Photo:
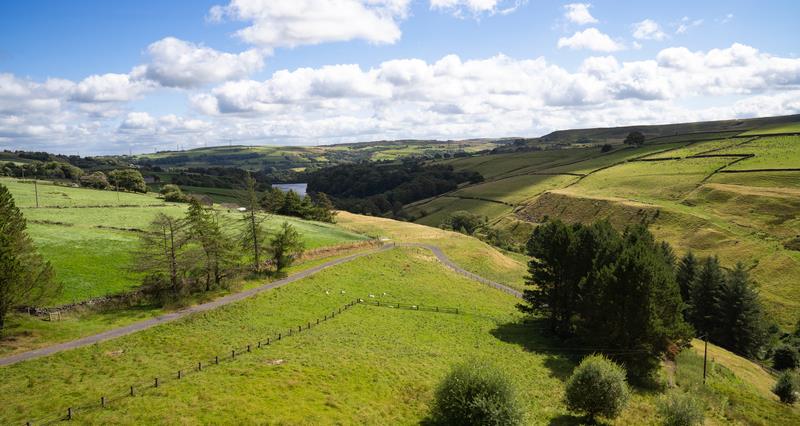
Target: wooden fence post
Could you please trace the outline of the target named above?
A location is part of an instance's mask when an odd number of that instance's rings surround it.
[[[198,371],[202,371],[202,362],[199,362],[198,365]]]
[[[177,374],[177,378],[180,379],[182,378],[182,371],[180,370],[178,370]]]
[[[159,384],[159,381],[157,377],[154,380],[154,387],[157,388]]]
[[[215,364],[219,364],[219,357],[217,356],[215,356]]]
[[[104,408],[105,406],[105,397],[103,396],[102,395],[100,400],[101,404],[101,407]]]
[[[232,350],[231,355],[232,359],[235,359],[236,354],[235,350]]]
[[[267,338],[267,340],[266,344],[269,345],[270,343],[270,338]]]
[[[135,396],[134,387],[135,386],[130,386],[130,396]]]
[[[249,343],[247,346],[247,352],[250,353],[251,351],[251,346]]]
[[[72,409],[70,406],[67,411],[67,420],[72,420]]]

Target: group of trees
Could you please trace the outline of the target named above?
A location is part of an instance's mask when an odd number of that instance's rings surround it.
[[[13,198],[7,188],[0,184],[0,336],[2,335],[6,316],[13,307],[23,304],[31,304],[44,300],[58,293],[62,287],[54,280],[53,268],[37,252],[33,243],[26,230],[26,222],[20,211],[15,205]]]
[[[398,215],[405,204],[444,193],[456,189],[459,184],[467,182],[476,183],[482,181],[483,177],[478,172],[454,171],[452,166],[439,164],[426,166],[418,160],[407,159],[399,163],[380,164],[368,163],[344,164],[326,168],[308,174],[308,187],[311,192],[321,192],[330,196],[335,205],[342,209],[358,213],[377,215]]]
[[[143,193],[147,192],[147,186],[142,175],[138,170],[129,168],[116,169],[106,173],[102,171],[96,171],[87,174],[81,168],[67,163],[52,161],[44,162],[34,161],[20,165],[10,162],[0,165],[0,175],[21,178],[65,180],[70,180],[83,186],[98,189],[107,189],[112,188],[120,190]]]
[[[335,218],[335,207],[326,194],[320,192],[305,195],[304,197],[300,197],[295,191],[290,190],[285,192],[277,188],[272,187],[268,189],[259,201],[260,207],[266,212],[288,216],[298,217],[309,220],[314,220],[333,223]]]
[[[13,162],[8,162],[0,165],[0,174],[7,176],[19,178],[57,179],[78,181],[84,173],[82,169],[67,163],[51,161],[46,162],[36,161],[22,164],[17,164]]]
[[[676,344],[681,345],[692,336],[691,327],[684,321],[682,313],[684,307],[671,261],[674,257],[668,245],[657,243],[645,227],[637,226],[620,233],[605,221],[588,226],[579,224],[567,225],[557,220],[548,222],[536,228],[527,244],[527,251],[530,256],[528,284],[534,288],[525,290],[520,310],[545,316],[553,333],[560,338],[597,348],[625,366],[631,379],[647,380],[658,367],[660,359]]]
[[[690,251],[677,263],[676,274],[682,297],[686,304],[685,317],[694,327],[698,336],[707,337],[710,341],[742,355],[753,358],[762,355],[769,338],[769,326],[756,288],[744,266],[740,262],[731,270],[725,271],[716,257],[698,259]]]
[[[135,270],[147,273],[144,283],[144,291],[162,301],[179,299],[187,294],[227,287],[229,279],[243,271],[242,264],[249,261],[253,272],[262,273],[272,266],[275,273],[281,273],[304,248],[300,236],[292,226],[285,222],[275,234],[270,237],[263,225],[264,217],[258,211],[257,203],[253,202],[243,215],[239,229],[230,230],[230,226],[222,221],[219,212],[204,206],[195,198],[191,198],[185,217],[180,218],[159,213],[147,231],[141,234],[139,248],[136,254]]]

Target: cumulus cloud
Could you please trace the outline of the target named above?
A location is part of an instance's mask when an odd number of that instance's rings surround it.
[[[592,27],[575,33],[569,37],[563,37],[559,38],[557,46],[560,48],[566,47],[575,50],[583,49],[596,51],[609,52],[619,51],[624,49],[624,45],[612,39],[611,37]]]
[[[735,44],[725,48],[701,51],[680,47],[666,48],[650,59],[623,61],[609,54],[588,57],[572,70],[540,58],[514,58],[502,55],[479,59],[466,59],[450,54],[432,62],[413,58],[386,61],[370,68],[352,64],[281,70],[262,80],[242,79],[221,83],[212,88],[190,93],[191,111],[186,115],[154,115],[150,112],[126,110],[111,101],[87,102],[75,94],[86,94],[79,83],[55,79],[39,82],[0,73],[0,142],[59,143],[75,146],[109,143],[139,147],[215,144],[231,139],[241,143],[329,143],[398,138],[459,138],[541,134],[558,128],[656,123],[800,113],[800,58],[774,56],[747,45]],[[126,96],[98,96],[97,99],[120,99]],[[99,90],[91,93],[116,92]]]
[[[662,30],[659,24],[653,20],[649,19],[645,19],[632,25],[632,33],[633,37],[639,40],[663,40],[668,36]]]
[[[589,11],[591,4],[587,3],[573,3],[564,5],[565,10],[564,16],[568,21],[579,25],[583,25],[597,23],[597,19],[593,17]]]
[[[166,87],[177,87],[188,88],[200,86],[205,84],[222,82],[227,80],[243,78],[261,69],[264,62],[262,53],[255,50],[250,50],[236,54],[217,51],[211,48],[177,39],[172,37],[168,37],[148,45],[147,51],[150,61],[142,70],[144,77]]]
[[[89,76],[78,83],[72,88],[71,93],[70,100],[89,103],[124,102],[135,99],[153,87],[152,83],[147,81],[136,79],[132,75],[128,74],[107,73],[107,74]]]
[[[227,6],[214,6],[209,13],[209,20],[216,21],[227,19],[247,22],[251,25],[236,32],[236,36],[248,43],[268,49],[279,47],[291,47],[360,39],[377,44],[393,44],[402,37],[398,22],[406,17],[410,0],[232,0]]]

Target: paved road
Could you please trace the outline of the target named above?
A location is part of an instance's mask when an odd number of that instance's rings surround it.
[[[388,244],[378,249],[355,254],[338,259],[329,261],[280,280],[241,292],[228,295],[212,301],[165,314],[146,320],[67,342],[13,355],[0,359],[0,366],[10,365],[19,362],[49,355],[66,350],[82,347],[133,333],[176,320],[191,314],[206,311],[241,300],[268,290],[280,287],[315,274],[325,269],[351,261],[361,257],[389,250],[394,248],[395,244]],[[422,247],[431,250],[440,262],[458,273],[518,297],[522,296],[520,292],[509,287],[484,278],[465,270],[454,263],[435,245],[408,243],[400,246]]]
[[[400,246],[422,247],[432,251],[439,261],[456,272],[469,278],[510,294],[518,298],[522,298],[522,293],[508,286],[489,280],[462,268],[450,260],[439,247],[427,244],[415,243],[405,243]]]

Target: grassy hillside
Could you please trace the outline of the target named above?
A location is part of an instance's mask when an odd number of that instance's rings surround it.
[[[541,336],[535,325],[520,323],[511,297],[457,275],[439,265],[428,251],[408,248],[395,250],[357,260],[283,288],[222,308],[100,344],[2,368],[5,379],[0,385],[3,407],[0,423],[18,423],[61,416],[66,407],[98,406],[100,396],[116,397],[104,410],[75,410],[76,420],[87,423],[152,424],[248,423],[293,424],[412,424],[425,420],[435,387],[453,363],[472,358],[487,358],[506,368],[522,391],[527,424],[575,424],[579,419],[566,412],[562,402],[564,381],[574,366],[575,349],[563,350]],[[353,298],[368,298],[371,293],[380,299],[427,305],[444,305],[462,308],[460,315],[359,305],[318,326],[250,353],[241,353],[232,361],[229,350],[251,344],[327,314]],[[755,400],[708,413],[712,424],[725,424],[731,419],[755,419],[755,424],[767,422],[749,413],[764,409],[771,417],[795,421],[798,413],[762,397],[748,385],[736,390]],[[617,424],[653,424],[657,394],[638,390]],[[711,375],[723,385],[739,378]],[[189,374],[201,359],[205,366],[202,373]],[[136,384],[137,397],[125,397],[131,384]],[[215,355],[221,355],[221,365],[209,365]],[[160,378],[159,388],[151,388],[155,376]],[[175,377],[179,368],[187,375],[179,380]]]
[[[272,168],[279,170],[293,170],[300,171],[307,168],[316,168],[346,162],[392,160],[412,156],[433,156],[437,154],[452,154],[458,152],[474,152],[494,149],[500,142],[488,139],[458,141],[410,140],[369,142],[321,146],[239,146],[198,148],[185,151],[167,151],[137,156],[134,161],[165,167],[208,167],[212,166],[235,167],[252,170],[260,170]]]
[[[62,304],[120,292],[140,284],[141,277],[129,270],[140,230],[144,230],[158,213],[179,216],[185,214],[186,204],[167,203],[153,194],[136,194],[57,186],[43,181],[38,182],[40,208],[35,208],[35,190],[32,182],[0,177],[0,183],[8,187],[29,223],[29,231],[42,255],[54,265],[57,279],[64,284],[64,292],[50,304]],[[365,239],[364,237],[329,224],[305,221],[293,218],[273,216],[264,225],[269,229],[276,229],[284,221],[288,221],[302,234],[305,245],[309,249]],[[223,221],[231,234],[239,231],[239,215],[235,212],[219,208]]]
[[[556,217],[569,221],[589,222],[607,218],[619,228],[634,223],[647,223],[656,236],[667,240],[681,252],[692,250],[701,255],[718,254],[724,265],[731,266],[738,261],[744,262],[759,283],[770,310],[781,325],[788,327],[797,321],[800,310],[800,252],[796,243],[800,224],[800,136],[770,135],[793,129],[796,124],[784,123],[777,127],[769,127],[719,139],[688,135],[654,139],[640,148],[618,148],[606,153],[586,148],[504,154],[449,160],[454,167],[467,170],[479,170],[487,176],[486,182],[461,188],[448,194],[408,205],[404,210],[419,223],[437,226],[453,211],[466,210],[487,216],[493,226],[509,230],[518,242],[523,242],[534,225],[548,217]]]

